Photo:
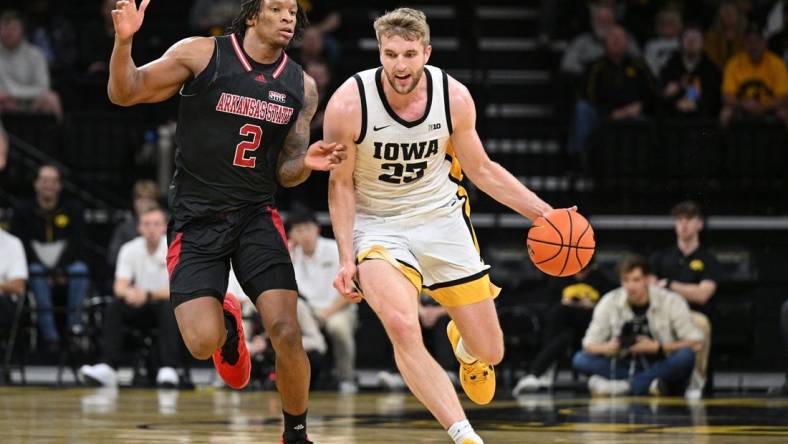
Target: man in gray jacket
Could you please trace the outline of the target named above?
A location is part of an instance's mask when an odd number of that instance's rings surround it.
[[[24,38],[24,27],[21,17],[14,11],[5,11],[0,16],[0,112],[17,111],[29,111],[53,114],[58,120],[62,120],[62,108],[59,97],[55,92],[50,89],[50,81],[48,68],[45,57],[42,51]]]
[[[596,306],[591,323],[583,340],[583,349],[573,357],[573,367],[577,372],[589,375],[589,390],[595,395],[645,394],[662,395],[668,393],[683,393],[694,365],[696,352],[702,343],[703,335],[693,323],[687,303],[682,297],[666,289],[648,285],[650,273],[649,262],[642,256],[628,256],[619,264],[619,275],[623,286],[606,294]]]

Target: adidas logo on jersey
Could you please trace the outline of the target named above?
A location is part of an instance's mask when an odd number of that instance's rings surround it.
[[[285,103],[288,95],[274,91],[269,91],[268,97],[270,101],[273,101],[281,103]]]

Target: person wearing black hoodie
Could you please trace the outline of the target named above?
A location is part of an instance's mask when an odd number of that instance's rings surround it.
[[[72,332],[81,331],[81,316],[80,309],[90,286],[88,266],[82,261],[81,251],[84,234],[83,210],[78,204],[61,198],[61,173],[55,165],[44,165],[39,168],[37,177],[34,182],[35,198],[23,202],[15,208],[10,230],[24,243],[29,264],[30,279],[29,286],[35,297],[38,311],[37,315],[39,328],[48,347],[54,348],[60,339],[55,323],[52,307],[52,287],[56,285],[68,285],[68,302],[67,323]]]

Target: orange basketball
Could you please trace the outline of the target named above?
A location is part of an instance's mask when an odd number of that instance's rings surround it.
[[[546,217],[539,217],[534,222],[528,233],[527,242],[527,249],[530,257],[537,268],[549,275],[563,277],[575,274],[584,268],[590,261],[594,253],[595,247],[594,232],[587,219],[574,210],[564,209],[554,209]]]

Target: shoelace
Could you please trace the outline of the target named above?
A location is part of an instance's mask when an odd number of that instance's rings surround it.
[[[473,364],[463,364],[469,379],[475,383],[487,382],[486,381],[490,373],[490,368],[486,365],[478,365],[478,362]]]

